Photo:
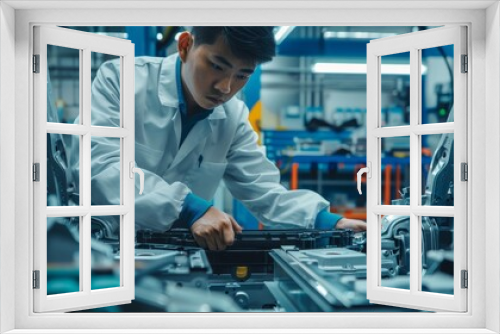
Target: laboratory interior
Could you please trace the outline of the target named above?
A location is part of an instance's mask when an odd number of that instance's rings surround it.
[[[373,304],[366,297],[367,253],[366,233],[349,230],[287,229],[267,229],[221,182],[212,200],[215,207],[233,217],[243,228],[243,232],[236,235],[234,244],[223,251],[212,251],[199,246],[188,229],[175,228],[163,232],[136,225],[135,246],[135,299],[129,304],[110,306],[77,312],[422,312],[419,310]],[[367,45],[371,40],[435,28],[423,26],[282,26],[273,28],[277,53],[272,61],[259,65],[236,97],[245,103],[249,111],[249,122],[256,133],[259,146],[266,156],[279,169],[281,185],[292,191],[307,189],[319,194],[330,203],[329,211],[347,218],[366,221],[366,173],[361,180],[362,195],[357,190],[357,171],[366,166],[367,156]],[[453,206],[453,134],[422,135],[421,166],[410,166],[410,136],[381,138],[381,176],[379,193],[383,205],[409,204],[410,168],[422,168],[422,201],[430,205]],[[55,295],[80,291],[79,217],[47,218],[47,295]],[[47,50],[47,122],[78,123],[81,97],[79,50],[50,45]],[[422,290],[453,296],[453,217],[422,217]],[[453,118],[453,46],[421,50],[422,98],[422,124],[452,122]],[[81,138],[74,135],[48,133],[47,138],[47,206],[79,206],[79,178],[75,176],[75,160],[80,156]],[[380,281],[382,286],[409,290],[410,260],[410,218],[406,216],[384,215],[381,220]],[[381,122],[384,127],[410,125],[410,53],[382,56],[381,65]],[[97,217],[92,217],[92,290],[120,287],[120,217]],[[167,57],[177,52],[178,34],[193,27],[154,26],[79,26],[65,28],[130,40],[135,46],[135,57]],[[91,59],[91,80],[97,79],[101,66],[117,57],[93,52]],[[104,161],[110,152],[92,151],[92,159]],[[109,150],[120,148],[119,138],[107,138]],[[100,196],[92,193],[92,203],[98,205]],[[109,188],[119,187],[110,181]]]

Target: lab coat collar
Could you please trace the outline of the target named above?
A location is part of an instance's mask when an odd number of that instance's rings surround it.
[[[179,99],[177,91],[176,76],[176,64],[178,55],[177,53],[163,59],[160,74],[158,89],[158,94],[161,104],[168,107],[175,108],[178,113],[178,109],[179,105]],[[209,120],[226,119],[226,112],[223,104],[215,108],[211,114],[206,118]]]

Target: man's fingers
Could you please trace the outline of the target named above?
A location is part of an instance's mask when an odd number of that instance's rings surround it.
[[[355,232],[361,232],[366,231],[367,227],[367,223],[361,220],[353,219],[341,218],[343,219],[339,220],[335,228],[338,229],[349,229],[354,231]]]
[[[352,219],[354,220],[349,220],[350,226],[349,228],[353,230],[355,232],[362,232],[366,231],[366,222],[360,220],[356,220]]]
[[[222,239],[219,235],[215,235],[217,236],[214,236],[214,240],[217,246],[217,250],[222,251],[220,250],[225,250],[226,246],[226,245],[223,238]]]
[[[205,215],[191,226],[191,231],[198,245],[202,247],[207,248],[210,250],[224,250],[229,245],[233,244],[235,237],[235,233],[241,233],[242,227],[230,216],[212,207]]]
[[[233,244],[234,240],[235,233],[233,230],[232,223],[230,224],[224,224],[220,234],[220,236],[225,245],[229,246]]]
[[[203,237],[194,235],[194,238],[198,245],[203,248],[216,251],[217,250],[222,250],[226,247],[221,246],[221,244],[217,239],[212,236]]]
[[[218,246],[217,243],[212,236],[207,236],[205,239],[207,245],[209,250],[218,250]]]
[[[243,229],[235,220],[232,216],[227,216],[230,218],[232,227],[235,232],[237,233],[241,233]]]
[[[221,233],[216,233],[216,231],[213,232],[215,233],[209,236],[209,237],[212,242],[213,245],[215,245],[215,248],[210,250],[224,250],[226,247],[226,245],[222,236],[221,237]]]
[[[360,231],[366,231],[367,229],[367,225],[366,223],[361,221],[361,223],[360,221],[357,225],[357,230]]]
[[[194,238],[196,242],[199,246],[203,248],[207,248],[207,245],[204,239],[195,235],[193,235]]]

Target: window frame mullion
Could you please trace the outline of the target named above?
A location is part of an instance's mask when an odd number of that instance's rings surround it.
[[[416,292],[421,281],[421,250],[421,218],[412,209],[420,204],[421,175],[421,157],[420,140],[419,135],[414,132],[419,123],[421,111],[421,71],[420,50],[413,47],[410,51],[410,126],[411,130],[410,135],[410,208],[410,280],[410,292]]]

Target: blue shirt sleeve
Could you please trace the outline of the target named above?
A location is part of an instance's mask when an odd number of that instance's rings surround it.
[[[325,209],[318,213],[318,214],[315,221],[315,228],[321,230],[333,230],[338,222],[339,220],[343,218],[341,215],[335,214],[330,212],[326,209]]]
[[[211,202],[207,201],[196,195],[192,193],[189,193],[184,200],[184,204],[180,213],[180,217],[179,217],[182,221],[186,222],[189,228],[200,218],[207,212],[209,208],[213,206]]]

